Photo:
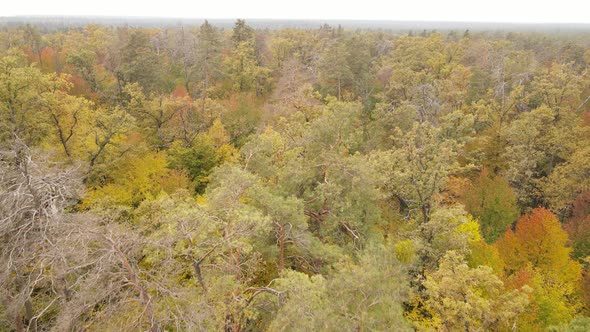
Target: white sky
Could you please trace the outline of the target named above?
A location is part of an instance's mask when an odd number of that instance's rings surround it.
[[[590,23],[590,0],[437,0],[285,0],[125,0],[2,0],[0,6],[0,16],[37,15],[126,16],[220,18],[326,19],[398,20],[510,22],[543,23]]]

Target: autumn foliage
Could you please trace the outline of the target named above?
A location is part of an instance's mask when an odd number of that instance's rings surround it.
[[[586,192],[579,195],[573,204],[572,215],[565,224],[564,228],[568,234],[574,250],[574,256],[581,259],[590,256],[590,192]]]
[[[590,38],[582,27],[574,32],[476,31],[419,31],[352,29],[352,22],[336,27],[278,28],[283,22],[270,22],[276,29],[258,29],[239,19],[231,30],[218,21],[145,26],[111,23],[83,26],[67,24],[2,25],[6,18],[0,17],[0,331],[404,331],[469,332],[590,331]]]
[[[507,278],[515,286],[527,284],[533,287],[534,306],[527,319],[532,326],[539,324],[543,326],[567,322],[572,319],[581,307],[580,297],[582,269],[580,264],[570,258],[571,249],[568,245],[567,233],[563,230],[557,217],[547,209],[537,208],[527,215],[523,215],[518,221],[514,230],[509,230],[495,243],[505,263],[505,270]]]

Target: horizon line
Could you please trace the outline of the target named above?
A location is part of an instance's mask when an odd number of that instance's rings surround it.
[[[107,19],[149,19],[172,20],[209,20],[211,21],[220,20],[228,21],[242,19],[246,20],[261,21],[265,20],[274,21],[331,21],[354,22],[369,22],[392,23],[425,23],[466,24],[503,24],[526,25],[586,25],[590,26],[590,22],[558,22],[536,21],[532,22],[524,21],[480,21],[442,20],[425,20],[385,19],[363,18],[285,18],[263,17],[216,17],[212,18],[202,17],[178,16],[162,16],[140,15],[108,15],[96,14],[90,15],[66,14],[62,15],[52,14],[43,15],[39,14],[33,14],[29,15],[0,15],[0,19],[48,18]]]

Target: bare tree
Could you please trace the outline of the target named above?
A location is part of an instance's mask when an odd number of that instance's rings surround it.
[[[36,331],[38,321],[54,302],[50,300],[41,310],[33,311],[32,298],[39,288],[48,287],[52,280],[47,271],[52,263],[52,257],[46,254],[54,242],[55,227],[61,225],[60,212],[75,201],[81,190],[79,167],[73,166],[66,168],[43,157],[34,159],[32,151],[19,139],[15,137],[11,150],[0,150],[0,235],[2,242],[0,249],[0,263],[2,270],[0,277],[1,298],[8,312],[14,319],[14,323],[16,331]]]

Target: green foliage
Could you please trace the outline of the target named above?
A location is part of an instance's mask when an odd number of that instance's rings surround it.
[[[255,50],[252,42],[244,41],[236,45],[232,52],[231,56],[226,58],[223,66],[226,70],[226,76],[230,84],[231,90],[235,92],[254,92],[259,95],[267,92],[270,86],[270,70],[259,65]]]
[[[231,39],[235,46],[243,42],[252,42],[254,38],[255,32],[253,28],[246,24],[246,21],[242,19],[237,19],[233,28],[233,33]]]
[[[573,205],[572,214],[568,220],[564,227],[572,243],[573,251],[573,257],[580,259],[583,259],[590,256],[590,192],[585,192],[577,197]]]
[[[349,53],[344,43],[335,40],[334,44],[329,47],[324,51],[321,62],[319,67],[321,71],[320,76],[326,84],[332,86],[331,92],[340,100],[342,96],[342,89],[348,86],[352,83],[353,75],[348,62]]]
[[[412,330],[404,316],[400,301],[404,299],[408,287],[400,268],[390,248],[383,248],[370,249],[362,255],[359,264],[344,263],[339,272],[329,278],[325,278],[320,275],[310,277],[295,271],[289,271],[285,277],[277,280],[277,288],[290,290],[284,305],[277,313],[277,317],[272,323],[269,330],[274,331],[292,330],[296,331],[313,330],[339,330],[350,331],[385,330],[395,326],[398,331],[408,331]],[[302,316],[307,318],[301,321]]]
[[[181,169],[186,171],[194,183],[194,189],[196,193],[203,193],[209,181],[209,176],[214,167],[218,165],[220,160],[212,140],[208,136],[202,135],[198,135],[192,147],[184,147],[180,141],[175,141],[167,152],[169,167],[175,169]]]
[[[210,24],[144,28],[91,25],[83,27],[5,26],[0,33],[0,237],[0,329],[4,331],[259,331],[308,330],[381,331],[395,330],[464,331],[567,331],[586,330],[590,297],[588,196],[590,100],[588,90],[590,57],[586,32],[559,33],[446,32],[400,33],[324,25],[317,29],[256,29],[237,19],[232,31]],[[530,211],[512,227],[520,211]]]
[[[90,88],[95,93],[99,88],[98,84],[98,80],[96,72],[95,67],[96,58],[95,53],[90,50],[86,49],[82,49],[77,52],[73,52],[68,54],[67,63],[73,67],[76,73],[82,77],[89,84]]]
[[[586,147],[578,150],[569,158],[569,160],[555,169],[548,178],[545,187],[546,196],[553,207],[557,210],[562,210],[567,208],[580,193],[590,190],[590,183],[587,176],[585,176],[590,168],[590,148]]]
[[[40,70],[32,66],[26,65],[24,57],[15,51],[0,59],[0,124],[1,128],[0,141],[18,137],[29,145],[37,145],[45,138],[49,130],[48,120],[38,105],[43,103],[46,97],[52,93],[52,87],[58,88],[66,83],[63,80],[51,74],[42,74]]]
[[[550,331],[555,332],[581,332],[588,331],[590,328],[590,318],[584,317],[577,317],[567,324],[561,325],[557,327],[552,327],[551,326]]]
[[[261,122],[262,114],[256,101],[250,95],[240,94],[232,98],[229,104],[230,111],[223,115],[221,119],[225,125],[231,137],[231,141],[237,146],[241,146],[245,142],[249,135],[253,134]]]
[[[521,115],[513,121],[506,131],[508,146],[505,151],[509,164],[505,177],[516,189],[521,205],[534,205],[541,201],[544,184],[550,182],[551,186],[545,186],[546,198],[552,198],[552,205],[556,210],[561,209],[569,202],[559,202],[557,196],[563,186],[568,186],[568,179],[557,179],[558,174],[563,175],[561,171],[565,167],[564,161],[575,162],[577,157],[574,152],[580,153],[584,144],[584,130],[578,127],[575,114],[552,108],[543,105],[529,112]],[[578,170],[571,170],[571,177],[576,176]],[[584,168],[583,164],[574,166]]]
[[[206,98],[209,90],[220,77],[222,72],[220,64],[221,64],[222,41],[219,30],[206,21],[200,27],[198,33],[197,48],[195,58],[195,66],[201,70],[197,70],[197,75],[201,83],[201,94],[202,98]]]
[[[386,169],[383,170],[389,179],[388,188],[395,197],[400,200],[401,204],[409,209],[412,214],[422,222],[428,222],[434,203],[434,198],[446,184],[448,177],[461,169],[457,161],[457,151],[459,147],[455,140],[440,138],[440,129],[426,123],[414,125],[410,131],[406,133],[397,132],[395,139],[397,145],[386,157]]]
[[[139,83],[142,88],[149,92],[155,91],[161,86],[160,81],[162,77],[162,64],[158,56],[151,45],[149,34],[143,30],[134,29],[128,32],[128,39],[125,45],[121,49],[119,54],[120,60],[120,64],[116,71],[118,80],[127,83]]]
[[[505,232],[508,227],[518,218],[519,214],[517,203],[517,198],[507,182],[501,177],[497,175],[491,175],[484,169],[468,190],[464,193],[463,198],[467,211],[479,220],[484,238],[488,243],[492,243]]]
[[[472,244],[481,240],[481,235],[479,229],[479,224],[459,206],[451,206],[434,210],[429,221],[420,225],[417,230],[417,236],[419,240],[419,254],[421,259],[420,264],[429,269],[433,269],[437,266],[439,261],[447,251],[454,250],[462,255],[466,255],[470,252]]]

